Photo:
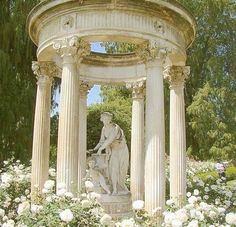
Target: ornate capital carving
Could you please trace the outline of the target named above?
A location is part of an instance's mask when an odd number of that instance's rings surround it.
[[[164,78],[168,80],[170,84],[170,88],[178,86],[183,86],[185,81],[190,73],[190,67],[188,66],[168,66],[163,72]]]
[[[54,41],[53,46],[53,47],[61,56],[62,57],[73,57],[71,58],[75,60],[73,61],[81,60],[82,57],[90,54],[90,47],[89,43],[81,39],[77,36],[73,36],[71,37],[70,37],[59,40]]]
[[[145,84],[145,80],[139,80],[141,81],[131,82],[126,84],[126,86],[128,89],[132,89],[132,93],[133,99],[142,99],[144,98]]]
[[[143,60],[146,62],[147,61],[152,61],[158,58],[162,60],[163,61],[167,55],[169,53],[172,51],[171,49],[166,47],[162,47],[162,45],[158,42],[154,40],[151,40],[147,43],[143,43],[137,46],[136,50],[136,54]]]
[[[58,69],[55,63],[53,62],[41,62],[33,61],[32,64],[32,70],[34,74],[35,74],[38,81],[37,84],[51,84],[53,77],[57,76],[58,74]]]
[[[80,81],[80,95],[85,96],[86,96],[89,91],[93,86],[94,85],[86,81]]]

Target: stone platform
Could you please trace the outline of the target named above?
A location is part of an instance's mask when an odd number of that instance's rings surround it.
[[[131,195],[130,193],[126,195],[112,195],[102,194],[98,201],[107,214],[109,214],[112,218],[117,219],[121,218],[128,217],[132,216],[132,204]]]

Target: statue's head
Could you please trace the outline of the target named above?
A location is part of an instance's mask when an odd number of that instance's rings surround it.
[[[87,162],[89,167],[92,168],[94,168],[96,166],[96,162],[95,158],[91,157],[89,158],[88,158]]]
[[[100,119],[104,124],[105,125],[110,123],[112,119],[113,116],[114,115],[108,112],[103,112],[101,115]]]

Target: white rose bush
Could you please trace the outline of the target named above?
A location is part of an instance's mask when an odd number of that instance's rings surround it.
[[[144,209],[145,205],[143,200],[133,201],[133,215],[126,219],[113,221],[111,216],[105,213],[96,200],[100,196],[94,193],[74,195],[65,189],[65,184],[61,183],[56,184],[55,180],[56,172],[53,168],[49,168],[49,179],[45,182],[42,194],[38,200],[37,204],[32,204],[30,196],[30,177],[31,168],[24,165],[17,161],[9,160],[4,162],[0,174],[0,226],[7,227],[42,227],[53,226],[83,227],[89,226],[93,227],[97,226],[120,227],[158,226],[156,223],[156,218],[149,216]],[[185,205],[181,208],[177,207],[172,199],[167,199],[166,204],[166,209],[163,215],[162,227],[179,227],[183,226],[190,227],[201,227],[205,226],[214,227],[227,227],[236,226],[236,185],[228,185],[226,179],[216,179],[210,176],[205,178],[204,180],[199,177],[198,173],[205,173],[214,170],[214,164],[205,162],[207,163],[197,163],[189,165],[187,174],[188,178],[187,184],[188,186],[188,191]],[[93,187],[92,182],[86,181],[85,187]],[[153,211],[154,216],[158,208]],[[57,195],[55,192],[57,187]]]

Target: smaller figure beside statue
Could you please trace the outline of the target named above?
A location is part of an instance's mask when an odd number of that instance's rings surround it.
[[[95,157],[91,157],[87,160],[89,168],[86,175],[86,178],[91,180],[93,184],[93,191],[98,193],[102,193],[103,192],[99,189],[101,188],[108,194],[110,195],[111,193],[109,188],[106,182],[106,180],[104,176],[102,175],[101,170],[97,165],[96,159]]]
[[[129,153],[125,137],[123,131],[120,126],[112,122],[113,115],[109,112],[105,112],[101,114],[100,120],[103,122],[103,126],[99,143],[96,146],[93,150],[97,152],[96,154],[92,154],[91,158],[88,159],[89,170],[88,171],[93,181],[95,181],[95,184],[99,184],[102,189],[108,194],[112,193],[112,195],[125,195],[130,194],[125,184],[128,170],[129,162]],[[105,153],[102,151],[105,150]]]

